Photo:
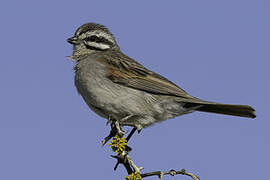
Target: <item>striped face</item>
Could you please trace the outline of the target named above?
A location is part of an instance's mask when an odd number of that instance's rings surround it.
[[[87,53],[87,51],[90,53],[94,51],[104,51],[113,48],[118,48],[118,46],[113,36],[106,27],[103,26],[98,24],[92,23],[87,23],[89,24],[85,24],[78,28],[78,29],[75,33],[74,37],[69,38],[67,41],[72,44],[74,45],[74,53],[81,54]]]

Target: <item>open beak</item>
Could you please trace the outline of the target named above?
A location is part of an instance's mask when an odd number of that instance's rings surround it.
[[[71,44],[77,44],[78,43],[78,39],[75,35],[74,37],[68,38],[67,41],[68,42]]]

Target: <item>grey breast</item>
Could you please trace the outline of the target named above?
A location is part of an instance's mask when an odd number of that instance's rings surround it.
[[[111,80],[107,78],[109,72],[104,65],[96,60],[99,57],[91,55],[86,58],[80,60],[76,65],[75,84],[79,92],[82,96],[90,108],[103,117],[114,116],[118,118],[123,118],[129,115],[155,115],[154,106],[156,102],[156,98],[152,95],[138,90],[122,86],[112,82]]]

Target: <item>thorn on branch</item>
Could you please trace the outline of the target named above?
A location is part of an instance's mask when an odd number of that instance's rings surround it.
[[[121,156],[116,156],[112,155],[110,156],[118,160],[117,161],[117,162],[114,168],[114,170],[116,170],[119,164],[123,164],[125,168],[126,169],[128,174],[132,174],[134,172],[131,167],[129,163],[126,161],[126,157],[124,156],[125,157]]]

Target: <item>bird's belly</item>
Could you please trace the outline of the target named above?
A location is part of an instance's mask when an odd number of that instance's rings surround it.
[[[115,116],[115,118],[121,119],[129,115],[138,114],[146,115],[151,115],[153,110],[152,107],[156,99],[151,95],[144,92],[140,91],[130,88],[114,83],[110,80],[103,74],[99,71],[98,73],[88,72],[86,74],[83,72],[77,72],[75,76],[75,84],[79,93],[80,93],[90,108],[98,114],[103,117],[107,118],[110,116]]]

